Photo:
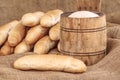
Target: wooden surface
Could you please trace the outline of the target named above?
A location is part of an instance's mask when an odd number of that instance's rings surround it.
[[[101,16],[100,17],[92,18],[71,18],[67,17],[72,13],[65,13],[62,15],[61,22],[61,30],[60,47],[60,51],[65,54],[69,55],[73,55],[75,56],[80,55],[77,57],[82,57],[80,58],[84,60],[82,61],[86,61],[86,59],[89,61],[85,63],[88,64],[90,64],[92,60],[92,64],[99,60],[99,56],[101,60],[101,58],[100,53],[103,57],[103,53],[105,55],[107,39],[106,32],[106,19],[104,14],[100,13],[97,13]],[[82,58],[84,55],[86,58]]]

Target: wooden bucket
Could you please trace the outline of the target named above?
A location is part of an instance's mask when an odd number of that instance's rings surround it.
[[[62,53],[66,55],[70,55],[80,59],[84,61],[87,65],[91,65],[96,63],[103,58],[106,54],[105,55],[106,49],[107,38],[106,31],[106,18],[104,14],[102,13],[96,13],[101,17],[89,18],[73,18],[67,17],[73,12],[65,12],[67,13],[63,13],[61,17],[61,32],[60,45],[60,49],[61,53]]]

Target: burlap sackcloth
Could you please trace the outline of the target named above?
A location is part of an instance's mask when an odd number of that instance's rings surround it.
[[[80,74],[74,74],[61,72],[47,71],[41,72],[43,71],[23,71],[17,70],[13,68],[13,62],[20,57],[24,56],[25,55],[29,55],[27,54],[15,54],[8,56],[0,57],[0,80],[120,80],[120,25],[109,24],[108,26],[112,26],[114,27],[109,27],[108,30],[108,44],[107,53],[108,53],[106,57],[101,60],[101,61],[96,64],[92,66],[89,66],[87,72]]]

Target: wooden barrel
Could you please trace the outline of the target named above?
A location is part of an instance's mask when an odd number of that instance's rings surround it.
[[[70,55],[83,60],[87,65],[91,65],[96,63],[100,60],[105,56],[107,40],[106,29],[106,18],[104,14],[102,13],[96,13],[101,17],[89,18],[73,18],[67,17],[73,12],[65,12],[67,13],[63,13],[61,17],[61,30],[60,47],[60,51],[66,55]]]

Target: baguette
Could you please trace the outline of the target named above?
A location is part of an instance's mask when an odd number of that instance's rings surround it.
[[[4,56],[7,55],[12,54],[14,52],[14,48],[10,46],[9,45],[7,40],[6,43],[1,47],[1,51],[0,55]]]
[[[52,10],[47,12],[41,19],[40,22],[41,26],[46,27],[51,27],[57,23],[60,22],[60,15],[64,12],[62,10],[56,9],[57,10]]]
[[[27,52],[29,52],[33,47],[33,45],[30,45],[26,44],[24,40],[22,42],[15,47],[14,53],[17,54],[21,54]]]
[[[51,40],[60,40],[60,23],[57,24],[50,29],[49,34]]]
[[[32,27],[38,25],[40,22],[41,17],[45,14],[44,13],[39,11],[38,12],[32,13],[28,13],[24,15],[23,16],[21,20],[23,25],[30,27]]]
[[[52,41],[49,37],[50,36],[46,36],[44,37],[37,42],[34,47],[34,53],[41,54],[45,54],[49,52],[49,50],[50,50],[55,47],[57,42],[56,41]]]
[[[74,73],[78,73],[85,72],[87,68],[85,64],[80,60],[73,58],[69,56],[55,55],[27,55],[29,56],[25,56],[20,58],[14,62],[14,68],[22,70],[40,70],[42,71],[47,70],[58,71],[62,71]]]
[[[30,45],[32,45],[36,43],[36,42],[47,34],[48,28],[44,28],[39,25],[38,26],[31,28],[27,33],[26,37],[25,38],[25,42]]]
[[[13,28],[18,24],[18,21],[16,20],[13,21],[0,27],[0,38],[1,36],[0,41],[0,46],[2,46],[7,39],[9,31]]]
[[[16,27],[13,28],[9,33],[8,42],[10,46],[14,47],[21,42],[22,39],[24,38],[25,34],[26,31],[25,26],[22,25],[21,22],[19,22]]]

